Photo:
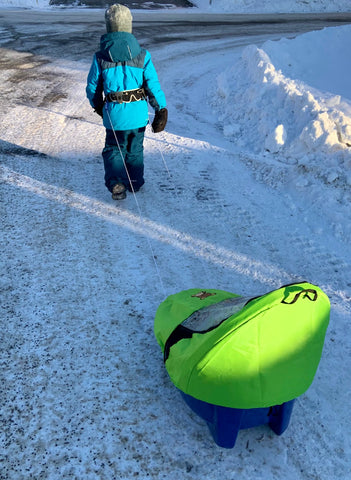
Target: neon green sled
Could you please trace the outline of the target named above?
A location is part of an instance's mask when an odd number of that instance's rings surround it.
[[[256,298],[242,297],[225,291],[192,289],[169,296],[159,307],[156,313],[154,327],[155,336],[164,354],[165,365],[173,384],[183,392],[197,399],[216,405],[240,409],[263,408],[281,404],[297,397],[306,391],[313,381],[321,356],[330,313],[330,303],[325,293],[318,287],[306,282],[285,286]]]

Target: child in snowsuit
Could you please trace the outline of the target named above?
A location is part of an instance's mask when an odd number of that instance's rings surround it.
[[[149,52],[141,47],[132,33],[132,16],[129,8],[116,3],[106,10],[105,17],[107,33],[102,36],[100,42],[100,50],[96,52],[88,75],[86,93],[91,105],[99,115],[103,116],[103,123],[106,129],[106,136],[105,147],[102,153],[105,172],[105,185],[112,194],[112,198],[118,200],[126,198],[126,190],[137,192],[144,183],[143,145],[145,130],[148,120],[148,112],[147,99],[155,111],[155,115],[152,125],[154,133],[164,130],[167,120],[166,99],[161,87]]]

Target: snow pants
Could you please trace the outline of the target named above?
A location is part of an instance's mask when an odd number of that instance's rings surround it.
[[[113,186],[117,183],[123,183],[129,191],[138,191],[144,182],[143,144],[146,126],[136,129],[122,131],[106,129],[106,135],[105,146],[102,153],[104,163],[105,175],[105,186],[112,192]],[[117,136],[118,144],[116,141]],[[130,184],[131,180],[132,188]]]

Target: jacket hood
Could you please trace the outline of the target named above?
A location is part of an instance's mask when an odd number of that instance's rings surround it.
[[[100,50],[104,58],[105,59],[116,63],[120,62],[129,61],[136,57],[141,52],[141,48],[137,40],[133,34],[126,32],[113,32],[102,35],[100,42]]]

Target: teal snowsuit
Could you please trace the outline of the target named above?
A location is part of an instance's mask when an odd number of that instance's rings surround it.
[[[88,75],[86,93],[92,107],[98,112],[103,112],[103,123],[106,129],[106,140],[103,155],[105,171],[105,183],[110,192],[116,183],[123,183],[127,188],[131,189],[123,161],[123,157],[133,185],[133,189],[138,190],[144,182],[143,145],[145,128],[148,122],[148,108],[146,99],[128,103],[104,102],[104,98],[110,93],[120,92],[144,88],[150,104],[156,112],[166,107],[166,99],[161,87],[149,52],[141,47],[132,33],[122,32],[113,32],[102,35],[100,43],[100,50],[96,52]],[[115,138],[117,137],[120,149],[119,149]]]

